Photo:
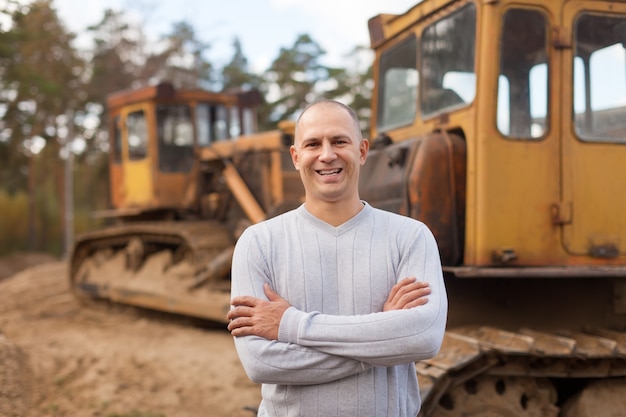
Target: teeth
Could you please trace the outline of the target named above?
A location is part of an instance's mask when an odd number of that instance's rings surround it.
[[[317,172],[321,175],[330,175],[335,174],[340,172],[340,169],[335,169],[333,170],[321,170]]]

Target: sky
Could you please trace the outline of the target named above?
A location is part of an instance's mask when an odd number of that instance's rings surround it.
[[[105,8],[127,11],[142,24],[149,36],[157,38],[161,35],[171,32],[173,23],[185,21],[191,24],[199,39],[212,45],[207,54],[208,59],[219,66],[228,62],[233,54],[232,42],[235,36],[239,37],[243,51],[249,62],[252,71],[265,70],[277,56],[281,47],[290,48],[300,34],[309,34],[327,53],[322,63],[329,65],[341,64],[342,57],[358,45],[369,46],[367,23],[368,19],[380,13],[400,14],[408,10],[419,0],[175,0],[52,0],[60,18],[72,32],[79,34],[89,26],[101,21]]]

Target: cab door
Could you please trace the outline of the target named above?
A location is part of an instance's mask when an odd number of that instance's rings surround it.
[[[481,265],[539,266],[559,264],[562,259],[559,237],[550,220],[550,205],[559,199],[560,187],[560,169],[559,126],[554,121],[554,109],[549,103],[555,89],[554,79],[558,77],[558,68],[551,45],[551,28],[554,24],[554,3],[526,1],[523,6],[516,2],[497,2],[485,7],[485,16],[490,20],[484,24],[485,32],[480,52],[484,71],[479,72],[478,103],[480,107],[478,114],[477,145],[473,146],[468,139],[468,178],[472,181],[472,152],[476,153],[476,190],[472,191],[472,183],[468,182],[468,242],[466,246],[466,262]],[[471,257],[472,234],[475,234],[475,261]],[[476,231],[470,229],[473,209],[476,217]],[[498,59],[494,59],[494,51],[499,51]],[[498,29],[499,36],[494,36],[494,27]],[[471,201],[475,194],[476,204]]]
[[[566,45],[562,55],[564,72],[561,102],[562,138],[562,200],[555,209],[555,223],[562,225],[562,246],[572,256],[587,256],[607,260],[626,254],[626,31],[626,2],[568,1],[564,5],[560,30]]]
[[[151,116],[150,107],[145,104],[124,108],[121,114],[123,131],[122,137],[123,141],[123,192],[125,208],[138,207],[144,208],[152,205],[154,197],[153,166],[153,158],[152,145],[149,138],[153,136],[151,129]]]

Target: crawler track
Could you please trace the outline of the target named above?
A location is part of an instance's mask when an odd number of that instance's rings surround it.
[[[230,231],[223,224],[208,222],[173,222],[169,223],[138,223],[93,232],[83,236],[77,241],[70,267],[70,280],[73,291],[80,297],[105,299],[118,303],[132,305],[223,322],[229,307],[229,274],[233,243]]]
[[[626,333],[603,329],[596,329],[585,333],[568,331],[544,332],[527,329],[512,332],[490,327],[468,327],[447,331],[441,350],[435,358],[417,364],[417,369],[423,404],[420,416],[452,417],[463,416],[586,416],[583,410],[613,407],[623,414],[626,406]],[[588,404],[589,398],[582,395],[582,390],[596,388],[604,392],[603,404]],[[563,407],[567,397],[571,398],[569,405]],[[575,408],[578,414],[567,414]],[[608,382],[603,388],[598,385]],[[606,386],[613,388],[607,391]]]

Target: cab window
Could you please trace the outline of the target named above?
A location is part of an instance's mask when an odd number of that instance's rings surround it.
[[[229,130],[229,112],[227,106],[205,103],[201,103],[195,108],[196,118],[196,129],[198,133],[198,146],[207,146],[214,142],[228,139],[231,133]],[[238,131],[239,127],[237,125],[233,131]]]
[[[525,9],[512,9],[505,12],[500,40],[500,57],[497,104],[497,126],[499,131],[508,138],[522,139],[538,139],[544,136],[548,129],[548,53],[547,30],[548,24],[544,15],[538,11]]]
[[[422,62],[421,67],[421,93],[420,102],[421,114],[425,117],[464,106],[474,100],[476,90],[475,85],[476,78],[474,69],[475,61],[476,10],[474,4],[470,4],[424,28],[421,43]]]
[[[575,51],[573,65],[574,80],[573,91],[574,107],[573,111],[575,130],[578,137],[585,141],[619,142],[626,143],[626,18],[622,16],[597,15],[585,13],[577,17],[574,30]]]
[[[192,169],[194,162],[194,157],[193,144],[194,146],[193,127],[190,109],[187,105],[159,105],[157,108],[157,125],[159,157],[159,169],[163,172],[187,172]]]
[[[242,123],[242,134],[247,135],[255,133],[256,129],[256,116],[255,111],[251,108],[244,107],[241,111],[242,115],[241,117]]]
[[[378,130],[383,131],[410,124],[414,121],[416,113],[418,84],[418,76],[416,56],[417,52],[417,38],[413,35],[381,54],[379,69],[380,79],[378,90],[377,121]]]
[[[132,160],[139,160],[143,159],[147,156],[148,144],[148,132],[146,118],[143,111],[136,111],[128,114],[126,122],[127,127],[129,159]]]

